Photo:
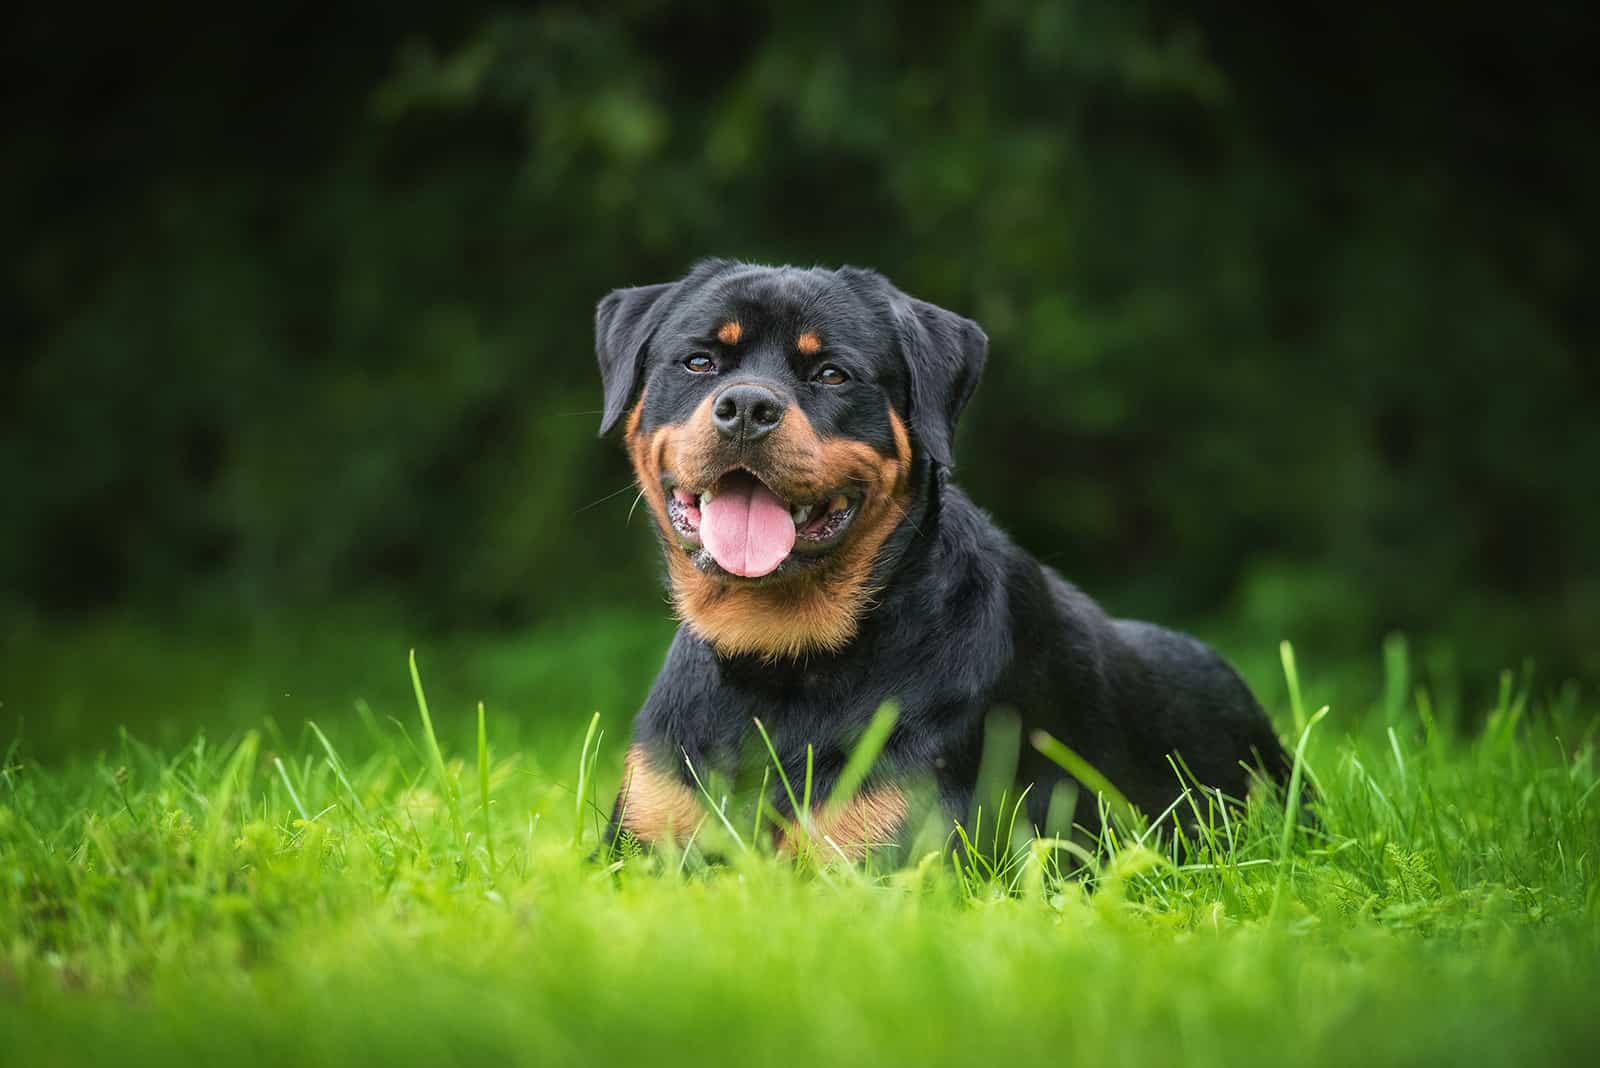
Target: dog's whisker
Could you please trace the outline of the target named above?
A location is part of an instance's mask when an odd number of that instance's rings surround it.
[[[624,493],[629,489],[634,488],[634,483],[630,482],[617,490],[607,494],[599,499],[581,507],[574,512],[575,515],[591,509]]]
[[[892,498],[890,500],[891,506],[897,509],[899,513],[899,517],[908,521],[913,529],[919,535],[924,534],[914,520],[910,519],[910,515],[909,510],[905,504]]]

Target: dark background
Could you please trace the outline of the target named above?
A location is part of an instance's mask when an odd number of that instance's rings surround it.
[[[356,603],[432,632],[574,624],[599,611],[661,612],[654,549],[632,502],[620,449],[599,441],[591,309],[608,288],[675,278],[701,255],[878,267],[907,290],[981,320],[992,340],[990,367],[962,429],[958,476],[1020,541],[1117,610],[1224,630],[1259,648],[1289,636],[1328,655],[1369,652],[1393,628],[1451,645],[1464,665],[1492,670],[1530,655],[1554,672],[1588,672],[1600,611],[1600,367],[1593,271],[1600,183],[1595,35],[1581,5],[1451,10],[1449,17],[1165,3],[917,5],[578,4],[524,10],[470,3],[80,11],[63,5],[8,17],[0,226],[6,238],[0,402],[0,613],[56,629],[127,615],[177,626],[301,618]]]

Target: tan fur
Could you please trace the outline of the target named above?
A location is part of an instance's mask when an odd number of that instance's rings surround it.
[[[868,585],[879,550],[904,513],[909,494],[911,449],[904,423],[890,411],[897,455],[888,459],[861,441],[820,438],[800,408],[791,408],[770,439],[761,476],[777,492],[792,500],[815,500],[847,484],[864,491],[847,538],[823,568],[789,583],[731,586],[704,574],[678,551],[666,554],[676,612],[694,631],[726,654],[749,653],[775,658],[796,658],[809,652],[840,649],[854,637],[861,614],[875,592]],[[643,398],[630,415],[625,436],[639,484],[669,542],[677,541],[667,514],[661,474],[668,470],[683,484],[697,488],[709,485],[722,473],[713,466],[715,435],[710,419],[712,399],[709,395],[684,424],[660,428],[645,438],[638,431]]]
[[[814,331],[805,331],[798,336],[796,345],[797,349],[801,354],[809,356],[818,354],[822,347],[820,339]]]
[[[705,815],[697,797],[679,780],[654,768],[639,744],[630,748],[625,759],[624,779],[620,794],[623,828],[642,841],[655,842],[666,837],[686,838]]]
[[[824,839],[831,841],[851,861],[860,861],[872,847],[893,842],[908,813],[908,802],[904,793],[893,787],[884,787],[859,794],[843,805],[826,804],[813,814],[810,835],[815,849],[827,856],[834,852]],[[786,838],[778,844],[780,852],[792,851],[791,842]]]
[[[725,345],[730,346],[737,345],[742,336],[742,325],[734,319],[722,323],[716,334],[718,341]]]

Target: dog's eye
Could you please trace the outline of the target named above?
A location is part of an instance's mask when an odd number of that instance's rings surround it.
[[[825,365],[813,375],[813,381],[830,386],[839,385],[847,381],[848,377],[842,370],[833,365]]]
[[[697,353],[688,357],[683,361],[686,368],[695,373],[707,373],[715,370],[716,366],[714,360],[709,356],[703,353]]]

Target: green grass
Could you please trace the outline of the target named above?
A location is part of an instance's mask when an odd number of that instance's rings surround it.
[[[19,735],[0,771],[0,1030],[6,1063],[655,1063],[981,1063],[988,1059],[1105,1064],[1584,1063],[1600,1041],[1600,802],[1596,711],[1571,687],[1546,693],[1513,675],[1477,704],[1414,686],[1405,645],[1391,642],[1370,701],[1317,713],[1283,678],[1253,677],[1291,743],[1308,735],[1302,774],[1314,791],[1309,822],[1280,795],[1226,820],[1196,796],[1209,831],[1190,841],[1159,840],[1125,824],[1093,846],[1082,878],[1060,878],[1056,851],[1033,844],[960,869],[937,851],[892,871],[773,857],[742,820],[707,818],[694,849],[608,863],[590,860],[618,775],[631,704],[657,662],[659,630],[620,625],[422,649],[415,696],[402,645],[381,640],[287,643],[236,660],[116,629],[66,643],[41,634],[9,646],[4,713]],[[53,720],[48,680],[57,671],[75,712],[70,733]],[[341,668],[357,680],[384,673],[359,709],[336,681]],[[698,846],[716,846],[726,862],[708,866]]]

